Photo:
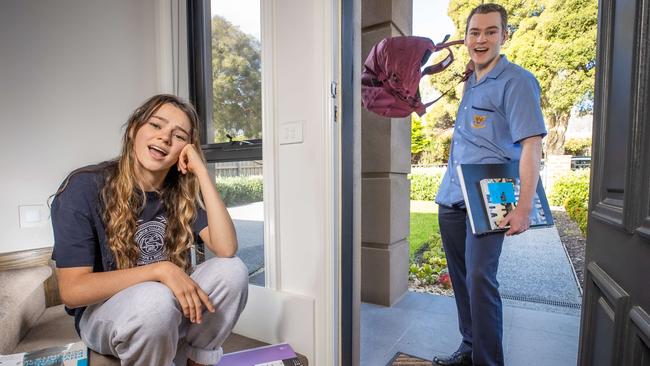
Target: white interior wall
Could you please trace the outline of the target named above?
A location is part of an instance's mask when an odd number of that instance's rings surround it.
[[[132,110],[147,97],[157,92],[164,83],[157,75],[159,47],[157,47],[156,18],[160,12],[156,0],[127,1],[79,0],[59,0],[55,2],[34,0],[4,0],[0,12],[0,114],[3,141],[0,145],[0,159],[3,172],[0,184],[0,253],[43,247],[52,245],[51,225],[46,221],[41,227],[19,228],[19,205],[43,205],[69,171],[78,167],[110,158],[118,153],[123,124]]]

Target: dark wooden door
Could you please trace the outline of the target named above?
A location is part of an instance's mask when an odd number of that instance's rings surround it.
[[[597,73],[594,113],[593,157],[586,258],[586,276],[580,340],[579,365],[606,365],[625,366],[650,365],[650,116],[650,0],[600,0]]]

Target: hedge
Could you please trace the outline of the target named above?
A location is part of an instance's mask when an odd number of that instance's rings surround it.
[[[563,205],[570,198],[575,198],[586,203],[588,202],[589,191],[590,169],[581,169],[573,171],[558,178],[555,182],[549,198],[552,205],[558,206]]]
[[[584,155],[589,153],[591,148],[592,143],[591,138],[572,138],[574,139],[569,139],[565,142],[564,147],[564,153],[569,155],[578,156]]]
[[[263,181],[261,176],[245,176],[241,177],[217,177],[216,182],[217,189],[227,207],[235,206],[255,202],[263,201]]]
[[[582,234],[586,236],[588,216],[588,203],[589,189],[590,173],[589,169],[577,170],[558,178],[549,197],[552,205],[563,205],[569,217],[578,224]]]
[[[431,201],[435,200],[442,178],[442,173],[437,173],[435,174],[411,174],[410,177],[411,183],[410,200],[416,200]]]
[[[565,203],[564,206],[568,215],[573,221],[577,223],[583,235],[586,236],[587,229],[588,215],[588,208],[586,203],[578,198],[573,197],[568,199]]]

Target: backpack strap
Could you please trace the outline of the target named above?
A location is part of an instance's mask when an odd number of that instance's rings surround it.
[[[428,66],[422,71],[422,75],[430,75],[441,72],[447,68],[454,60],[453,53],[450,48],[450,46],[459,45],[464,43],[464,40],[459,40],[446,43],[443,42],[435,45],[434,46],[432,51],[435,52],[445,49],[448,51],[448,56],[441,61],[433,65]],[[447,40],[448,36],[444,39]]]
[[[460,75],[461,79],[457,84],[453,86],[448,89],[437,98],[430,102],[424,104],[424,108],[426,109],[427,108],[439,100],[447,94],[458,85],[467,81],[472,74],[474,70],[474,65],[472,61],[469,61],[464,72]],[[464,89],[463,92],[464,94]]]

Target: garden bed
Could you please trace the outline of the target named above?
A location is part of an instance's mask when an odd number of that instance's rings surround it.
[[[586,240],[582,235],[580,229],[576,223],[570,219],[564,209],[560,208],[554,207],[552,213],[560,239],[567,252],[579,282],[581,289],[584,289],[584,270],[585,250]]]

